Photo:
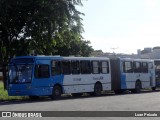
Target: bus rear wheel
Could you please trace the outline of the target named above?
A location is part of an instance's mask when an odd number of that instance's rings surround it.
[[[131,91],[134,93],[140,93],[142,86],[140,81],[137,81],[135,85],[135,89]]]
[[[102,89],[102,85],[100,83],[96,83],[94,87],[94,96],[100,96],[101,94]]]
[[[152,87],[152,90],[155,91],[156,89],[156,87]]]
[[[54,86],[51,97],[53,99],[57,99],[61,98],[62,91],[60,86],[59,85],[55,85],[57,86]]]

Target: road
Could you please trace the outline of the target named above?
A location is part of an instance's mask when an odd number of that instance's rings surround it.
[[[45,99],[41,99],[34,101],[27,100],[23,101],[14,101],[10,102],[6,101],[0,102],[0,111],[159,111],[160,109],[160,91],[150,92],[152,91],[145,91],[139,94],[129,94],[115,95],[111,93],[109,94],[103,95],[99,97],[91,97],[83,96],[78,98],[66,97],[61,98],[63,99],[57,100]],[[128,118],[121,118],[122,120]],[[158,120],[160,118],[153,118]],[[65,118],[57,118],[60,119],[60,120]],[[114,119],[112,118],[108,118],[107,119]],[[100,118],[103,119],[105,119],[106,120],[106,118]],[[85,120],[85,118],[80,118],[83,119]],[[129,118],[132,119],[136,119],[134,118]],[[88,118],[86,119],[90,119],[92,118]],[[73,120],[75,119],[73,118],[72,118]],[[98,118],[93,118],[96,119]],[[146,119],[145,117],[144,120]]]

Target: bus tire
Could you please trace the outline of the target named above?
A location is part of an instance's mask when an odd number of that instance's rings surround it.
[[[152,87],[152,90],[155,91],[156,89],[156,87]]]
[[[61,98],[62,90],[60,86],[58,85],[57,85],[53,87],[53,89],[51,97],[53,99],[57,99]]]
[[[135,93],[140,93],[142,86],[140,81],[136,81],[135,88],[132,92]]]
[[[94,87],[94,96],[100,96],[101,94],[102,89],[102,85],[100,83],[96,83]]]

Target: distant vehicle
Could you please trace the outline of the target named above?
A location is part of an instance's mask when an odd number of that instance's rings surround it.
[[[160,59],[155,59],[154,61],[155,67],[156,81],[156,87],[160,87]]]
[[[90,93],[99,96],[103,90],[111,90],[111,77],[110,62],[108,58],[94,57],[71,57],[49,56],[25,56],[23,57],[17,57],[12,59],[9,64],[9,69],[8,90],[8,94],[11,96],[29,96],[33,98],[37,96],[50,96],[53,98],[58,98],[63,94],[71,94],[75,96],[80,95],[83,93]]]
[[[130,90],[135,93],[140,92],[141,89],[147,88],[151,88],[154,90],[156,86],[155,83],[155,71],[154,62],[153,60],[145,59],[140,59],[122,58],[116,58],[110,60],[111,64],[111,66],[112,90],[116,91],[114,92],[116,93],[120,93],[126,90]]]

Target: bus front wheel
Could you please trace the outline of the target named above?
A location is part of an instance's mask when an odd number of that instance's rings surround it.
[[[156,89],[156,87],[152,87],[152,90],[155,91]]]
[[[60,86],[59,85],[55,85],[57,86],[54,86],[51,97],[53,99],[59,99],[61,97],[62,91]]]

